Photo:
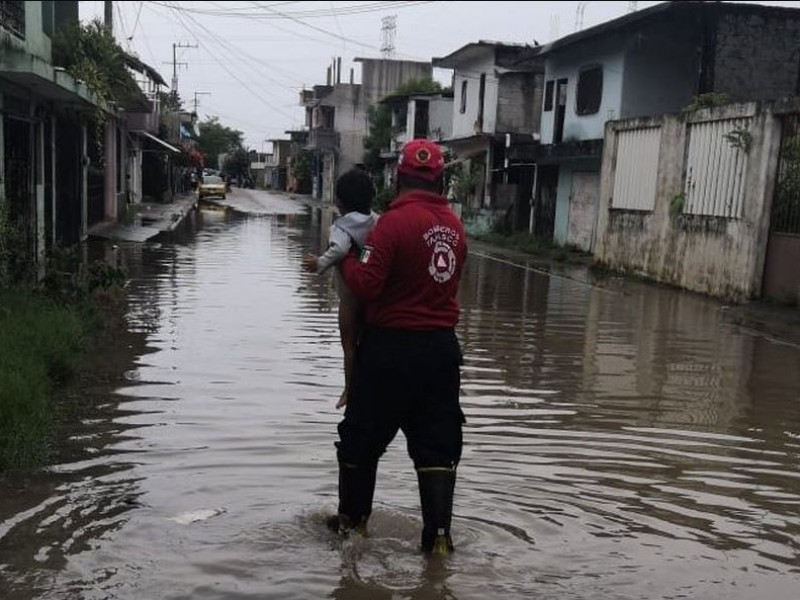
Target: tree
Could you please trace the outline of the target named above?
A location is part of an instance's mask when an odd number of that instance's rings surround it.
[[[392,136],[391,117],[391,111],[389,107],[385,105],[383,105],[369,107],[368,117],[369,121],[369,133],[364,142],[365,151],[364,160],[366,171],[373,175],[377,175],[381,173],[383,169],[384,162],[380,155],[382,150],[389,148]]]
[[[83,81],[102,102],[114,102],[127,109],[146,107],[146,98],[128,69],[126,64],[130,58],[116,42],[113,37],[98,19],[86,24],[78,24],[62,27],[53,38],[52,53],[54,64],[65,69],[73,77]]]
[[[292,171],[293,175],[298,182],[298,187],[305,188],[306,183],[310,184],[311,172],[311,167],[313,159],[313,156],[311,151],[307,149],[300,149],[292,160]]]
[[[239,147],[227,156],[223,165],[223,172],[234,177],[247,175],[249,172],[249,168],[250,160],[247,151],[243,148]]]
[[[368,113],[369,133],[364,142],[365,153],[363,161],[367,171],[375,177],[383,172],[384,162],[380,155],[382,150],[387,150],[390,146],[392,137],[391,110],[385,103],[377,106],[371,106]],[[442,88],[439,83],[430,79],[413,79],[403,83],[388,97],[420,93],[442,92]]]
[[[218,164],[218,158],[220,153],[230,153],[242,148],[243,132],[229,128],[219,123],[218,117],[209,117],[199,124],[199,133],[197,141],[199,150],[206,156],[208,165],[215,166]]]

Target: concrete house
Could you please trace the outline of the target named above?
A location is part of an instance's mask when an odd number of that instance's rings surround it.
[[[287,168],[289,163],[291,150],[291,140],[281,139],[270,140],[273,149],[272,153],[267,155],[267,160],[265,166],[265,174],[264,183],[266,188],[282,191],[286,189],[287,181]]]
[[[388,107],[391,113],[392,135],[390,146],[381,152],[381,158],[385,159],[384,180],[384,187],[391,189],[394,183],[394,177],[399,153],[405,143],[413,139],[424,138],[439,142],[451,137],[453,120],[452,116],[453,94],[444,94],[439,91],[429,93],[393,94],[381,99],[380,104]]]
[[[432,79],[431,63],[385,59],[358,58],[354,60],[361,65],[361,83],[355,83],[355,73],[351,68],[349,83],[341,83],[341,59],[336,60],[328,69],[327,83],[323,86],[319,85],[310,90],[301,91],[300,102],[306,109],[306,126],[309,130],[307,148],[314,151],[315,159],[312,171],[313,196],[327,202],[332,202],[335,179],[338,175],[363,162],[364,140],[368,133],[369,108],[377,104],[378,100],[394,91],[402,84],[412,80]]]
[[[86,157],[91,135],[88,122],[99,103],[86,85],[52,64],[52,38],[59,28],[78,21],[78,2],[5,1],[0,4],[0,138],[0,201],[6,204],[9,217],[26,250],[22,276],[43,276],[46,252],[55,245],[76,243],[85,236],[88,228],[90,179]],[[99,200],[101,212],[103,208],[103,188],[101,179]]]
[[[592,251],[596,244],[600,182],[600,168],[606,122],[683,110],[697,98],[709,93],[724,94],[730,101],[741,102],[778,98],[797,93],[800,55],[800,13],[794,9],[733,3],[684,1],[663,3],[565,37],[543,47],[539,54],[545,61],[545,87],[542,108],[540,165],[552,169],[541,185],[555,187],[557,202],[554,230],[554,241]]]
[[[511,209],[521,207],[525,213],[529,210],[532,186],[531,153],[539,139],[544,67],[542,61],[535,57],[539,47],[490,41],[479,41],[464,46],[444,57],[432,59],[434,66],[453,70],[453,87],[452,136],[444,141],[455,161],[462,163],[462,169],[472,174],[475,189],[465,198],[458,198],[463,203],[466,215],[476,215],[473,223],[468,216],[467,223],[471,228],[486,229],[497,219],[516,216]],[[527,60],[522,60],[524,52]]]

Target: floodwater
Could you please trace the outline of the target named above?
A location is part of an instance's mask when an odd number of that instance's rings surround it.
[[[342,387],[334,294],[329,280],[300,272],[303,253],[319,248],[330,215],[263,192],[236,191],[228,199],[250,214],[207,208],[194,217],[194,229],[170,242],[118,250],[131,272],[129,333],[108,344],[106,374],[69,393],[78,406],[56,465],[34,476],[0,479],[0,599],[106,599],[376,598],[635,599],[671,598],[795,600],[800,579],[800,348],[734,325],[717,302],[670,290],[613,279],[594,284],[582,269],[566,269],[550,274],[534,265],[474,252],[464,273],[461,336],[466,356],[462,402],[468,420],[455,504],[455,555],[444,561],[428,561],[416,551],[421,526],[415,476],[400,435],[381,462],[370,536],[339,541],[325,529],[322,518],[336,507],[335,404]]]

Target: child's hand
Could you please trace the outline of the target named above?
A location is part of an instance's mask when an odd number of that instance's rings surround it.
[[[303,259],[302,264],[303,268],[308,272],[316,272],[318,268],[318,257],[313,254],[307,254]]]

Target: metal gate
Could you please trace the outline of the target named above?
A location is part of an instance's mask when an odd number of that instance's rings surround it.
[[[770,224],[770,231],[765,268],[763,288],[763,295],[785,302],[800,304],[800,113],[782,117],[781,143]]]
[[[629,210],[652,211],[655,205],[656,188],[658,171],[661,134],[660,126],[619,131],[617,135],[617,143],[616,164],[612,202],[612,208]]]
[[[686,202],[683,212],[690,214],[714,216],[728,218],[742,218],[747,160],[747,150],[750,138],[750,117],[695,123],[689,125],[689,144],[685,190]]]

